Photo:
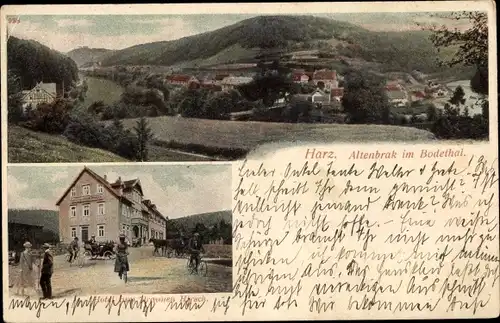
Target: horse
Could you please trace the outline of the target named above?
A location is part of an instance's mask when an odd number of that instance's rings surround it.
[[[155,248],[154,247],[153,255],[158,254],[160,254],[160,248],[161,250],[161,255],[165,255],[167,254],[169,249],[174,251],[177,256],[181,256],[184,252],[184,248],[185,249],[187,245],[184,240],[186,239],[154,239],[152,238],[148,241],[153,243]]]
[[[152,242],[154,246],[153,255],[153,256],[156,254],[163,255],[165,255],[168,243],[168,240],[164,240],[151,238],[149,241],[150,243]],[[160,248],[161,250],[161,254],[160,253]]]

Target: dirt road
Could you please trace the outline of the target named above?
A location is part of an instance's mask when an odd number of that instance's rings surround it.
[[[114,260],[91,260],[82,268],[71,266],[64,260],[65,256],[56,256],[52,284],[54,297],[65,297],[73,295],[121,294],[166,294],[228,292],[232,290],[232,267],[208,263],[208,271],[207,276],[189,275],[186,266],[187,259],[180,259],[161,257],[152,257],[152,247],[129,248],[130,270],[127,283],[123,282],[114,271]],[[19,271],[17,267],[9,266],[9,276],[12,283],[16,280]],[[36,296],[35,291],[29,291],[28,295]],[[9,291],[14,294],[17,288],[13,287]]]

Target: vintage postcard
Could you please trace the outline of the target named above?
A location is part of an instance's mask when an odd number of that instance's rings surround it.
[[[2,209],[3,298],[4,320],[11,322],[228,321],[269,320],[492,318],[500,314],[500,262],[498,184],[498,121],[496,9],[493,0],[394,2],[82,5],[14,5],[1,7]]]

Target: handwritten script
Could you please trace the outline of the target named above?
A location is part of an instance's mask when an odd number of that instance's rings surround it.
[[[235,267],[234,294],[230,301],[243,314],[262,311],[309,311],[308,318],[331,317],[340,313],[347,318],[366,317],[367,313],[380,317],[395,317],[470,316],[498,310],[499,299],[498,184],[497,160],[481,154],[468,154],[466,149],[445,150],[441,153],[420,152],[412,153],[350,151],[345,148],[336,152],[332,150],[308,149],[295,156],[306,156],[303,160],[291,158],[286,162],[245,161],[237,167],[237,184],[234,188],[234,225]]]

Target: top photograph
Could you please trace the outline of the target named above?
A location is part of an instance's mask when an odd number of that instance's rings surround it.
[[[7,162],[14,163],[229,161],[243,159],[252,151],[265,144],[331,143],[429,143],[456,140],[481,143],[489,140],[488,63],[488,12],[475,12],[323,13],[302,15],[196,14],[127,15],[117,14],[81,15],[5,15],[5,43],[6,77],[7,93],[2,92],[7,111]]]

